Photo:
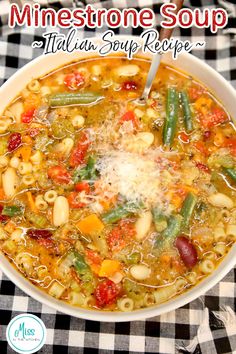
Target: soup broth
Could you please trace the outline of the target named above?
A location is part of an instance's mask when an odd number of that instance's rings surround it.
[[[130,311],[162,303],[186,291],[213,272],[236,239],[236,210],[235,203],[236,181],[236,148],[235,127],[229,115],[222,105],[209,90],[190,76],[164,64],[160,66],[148,100],[142,105],[137,105],[135,98],[140,98],[151,62],[140,58],[130,61],[121,57],[95,58],[74,63],[31,82],[3,112],[0,122],[0,248],[17,270],[36,286],[52,296],[73,305],[90,309],[117,311]]]

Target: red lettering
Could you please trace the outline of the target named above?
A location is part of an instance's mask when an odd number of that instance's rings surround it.
[[[57,14],[58,16],[58,22],[59,26],[66,28],[70,27],[71,25],[71,11],[67,9],[60,9]]]
[[[55,27],[57,25],[56,22],[56,13],[54,9],[41,9],[41,26],[43,27],[47,27],[48,23],[50,23],[50,26]]]
[[[84,9],[76,9],[73,11],[73,15],[74,19],[78,21],[79,22],[75,22],[72,24],[76,27],[84,27],[85,25],[85,20],[83,16],[84,11],[82,10]]]
[[[24,25],[31,26],[31,9],[29,4],[25,4],[22,9],[21,12],[18,5],[11,5],[10,10],[9,23],[9,27],[15,27],[15,25],[22,26]]]
[[[193,25],[193,14],[191,10],[187,9],[181,9],[178,14],[179,18],[179,24],[181,27],[185,27],[185,28],[189,27]]]
[[[98,27],[102,27],[103,25],[103,19],[102,21],[103,16],[106,12],[106,10],[104,9],[98,9],[98,13],[97,11],[98,15],[97,24]]]
[[[94,22],[93,21],[93,16],[92,16],[95,12],[95,10],[89,5],[88,4],[85,10],[85,11],[87,15],[87,26],[91,28],[94,28],[95,26]]]
[[[146,28],[154,26],[153,25],[154,16],[155,16],[152,10],[150,9],[142,9],[140,12],[140,24],[141,26]]]
[[[228,19],[227,12],[225,10],[221,9],[215,9],[217,10],[212,10],[212,31],[213,33],[217,32],[218,28],[223,28],[227,25]]]
[[[161,22],[161,26],[167,28],[171,28],[175,27],[177,23],[177,19],[175,14],[171,13],[170,9],[171,10],[175,10],[176,9],[176,5],[174,4],[165,4],[161,6],[160,12],[163,17],[171,21],[163,21]]]
[[[109,11],[108,9],[107,18],[107,23],[109,27],[118,27],[121,23],[121,14],[119,10],[115,9],[110,9]]]
[[[123,13],[124,23],[124,27],[126,28],[131,26],[131,23],[135,28],[138,27],[138,22],[137,20],[138,14],[136,9],[124,9]]]

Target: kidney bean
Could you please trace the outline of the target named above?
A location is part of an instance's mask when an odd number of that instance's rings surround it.
[[[50,238],[52,236],[52,232],[50,230],[44,229],[30,229],[27,231],[27,235],[32,238],[35,239],[43,239]]]
[[[21,134],[16,132],[17,133],[12,133],[9,138],[8,143],[8,151],[11,152],[17,149],[22,143],[22,139]]]
[[[183,236],[178,236],[175,242],[175,245],[179,252],[180,256],[186,267],[191,268],[197,264],[198,258],[196,249],[189,239]]]
[[[128,91],[130,91],[137,90],[137,86],[136,82],[132,81],[126,81],[128,82],[124,82],[122,85],[122,89]]]

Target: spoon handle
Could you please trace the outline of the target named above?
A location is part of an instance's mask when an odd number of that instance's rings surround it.
[[[161,41],[165,39],[170,39],[171,36],[173,32],[173,28],[162,28],[160,31],[159,37],[159,41]],[[184,2],[184,0],[171,0],[170,3],[170,4],[174,4],[176,5],[176,9],[172,12],[176,15],[182,7]]]
[[[161,61],[161,55],[162,54],[158,53],[157,54],[153,56],[150,68],[148,74],[145,87],[142,95],[139,101],[144,102],[148,97],[152,86],[153,80],[154,80]],[[173,31],[173,28],[162,28],[160,32],[159,38],[159,42],[165,39],[170,39],[171,36]],[[181,8],[182,8],[184,1],[185,0],[172,0],[169,2],[176,5],[176,8],[174,12],[176,15]]]

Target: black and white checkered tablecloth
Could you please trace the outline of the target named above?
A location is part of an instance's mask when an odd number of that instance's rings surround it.
[[[236,353],[236,267],[217,285],[204,296],[177,310],[154,318],[128,323],[104,323],[87,321],[61,314],[29,297],[19,289],[0,272],[0,354],[13,353],[6,341],[5,334],[6,328],[12,317],[25,312],[33,313],[43,320],[47,328],[47,337],[46,344],[39,352],[44,354],[61,353],[65,354],[90,353],[100,353],[104,354],[117,353],[178,353],[211,354]],[[185,2],[185,6],[193,8],[215,7],[224,6],[230,14],[229,23],[226,29],[213,35],[208,29],[203,30],[195,28],[183,30],[176,30],[175,34],[183,39],[196,40],[206,40],[206,48],[192,52],[193,54],[206,61],[236,87],[236,1],[210,0],[192,0]],[[31,49],[31,43],[35,40],[40,40],[44,30],[32,28],[17,28],[13,30],[8,28],[5,14],[7,7],[7,1],[0,0],[0,85],[9,78],[19,68],[41,54],[42,49]],[[156,0],[101,0],[98,4],[97,0],[64,0],[56,2],[52,1],[39,1],[46,5],[50,3],[55,7],[85,6],[87,4],[106,8],[115,7],[121,8],[126,7],[152,7],[157,15],[157,23],[160,23],[159,9],[162,1]],[[87,28],[79,33],[81,38],[94,36],[95,31]],[[140,34],[142,29],[130,29],[120,30],[115,33],[132,34]],[[98,31],[102,32],[107,28],[103,28]],[[18,0],[13,2],[23,2]]]

